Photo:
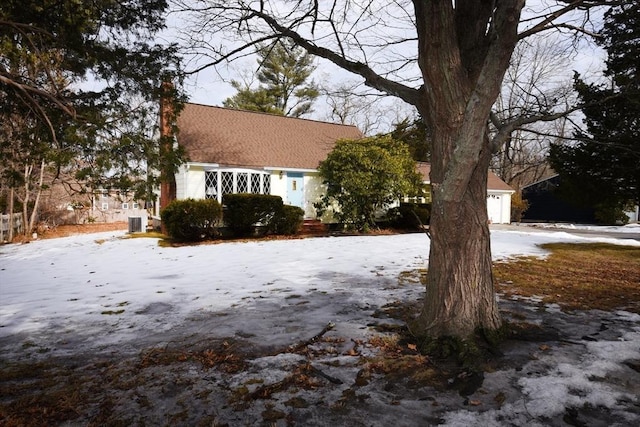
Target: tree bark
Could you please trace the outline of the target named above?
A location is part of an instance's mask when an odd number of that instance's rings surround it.
[[[422,311],[415,325],[419,330],[413,332],[431,337],[454,336],[465,338],[470,336],[478,329],[494,330],[502,326],[495,295],[492,271],[490,241],[486,199],[488,166],[491,154],[485,149],[481,154],[479,161],[472,173],[471,179],[461,200],[450,200],[436,187],[432,193],[432,210],[430,227],[431,243],[426,294]]]
[[[28,210],[28,206],[30,198],[30,178],[33,168],[32,164],[25,165],[25,169],[24,180],[25,178],[24,187],[24,196],[22,201],[23,205],[23,233],[26,237],[30,231],[28,228],[29,220]]]
[[[10,188],[9,201],[8,209],[9,217],[9,222],[8,241],[12,243],[14,236],[14,206],[15,190],[12,185]]]
[[[35,223],[38,217],[39,203],[41,198],[43,186],[44,178],[45,164],[45,160],[43,159],[40,166],[40,171],[38,184],[36,196],[34,200],[34,205],[30,217],[28,228],[32,233],[35,228]]]

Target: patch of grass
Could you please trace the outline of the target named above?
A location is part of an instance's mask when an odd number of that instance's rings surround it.
[[[528,257],[505,263],[495,263],[494,268],[498,291],[509,297],[541,297],[543,303],[557,303],[565,310],[584,310],[591,309],[610,310],[621,309],[640,313],[640,247],[635,247],[598,243],[589,244],[555,243],[541,246],[552,253],[544,259]]]
[[[126,311],[123,309],[119,310],[106,310],[101,312],[102,315],[118,315],[123,313]]]
[[[421,269],[417,269],[405,271],[401,272],[398,277],[398,283],[400,286],[405,285],[413,285],[417,284],[426,285],[427,277],[427,270],[422,268]]]
[[[165,239],[168,237],[162,233],[155,231],[149,231],[147,232],[139,232],[127,234],[126,238],[152,238]]]

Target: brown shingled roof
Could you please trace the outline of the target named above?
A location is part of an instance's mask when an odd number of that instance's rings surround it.
[[[224,166],[265,167],[299,169],[316,169],[321,161],[325,159],[338,139],[358,139],[364,137],[357,127],[267,114],[187,103],[178,118],[178,143],[186,149],[190,162],[215,163]]]
[[[488,190],[503,191],[515,191],[510,186],[503,181],[493,172],[489,171],[487,186],[488,186]],[[423,178],[424,182],[429,183],[430,181],[430,164],[423,162],[418,162],[417,169]]]

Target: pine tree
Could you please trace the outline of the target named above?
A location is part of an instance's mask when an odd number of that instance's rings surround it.
[[[313,57],[304,50],[291,43],[284,40],[280,40],[272,45],[260,47],[257,52],[259,68],[256,75],[260,83],[259,88],[253,89],[248,85],[232,80],[232,86],[239,92],[223,102],[224,107],[254,111],[258,111],[295,117],[299,117],[312,112],[312,104],[319,95],[319,90],[313,82],[307,82],[316,67],[313,63]]]
[[[640,99],[640,6],[635,1],[611,8],[607,13],[600,43],[608,53],[605,74],[611,81],[608,85],[587,84],[576,75],[575,88],[583,105],[584,121],[586,129],[575,133],[576,143],[571,145],[552,145],[550,152],[550,160],[553,167],[561,176],[561,194],[566,198],[584,206],[594,207],[597,215],[602,222],[610,223],[626,219],[623,212],[629,205],[640,203]]]

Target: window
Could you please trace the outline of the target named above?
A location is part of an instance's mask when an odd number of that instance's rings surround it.
[[[205,186],[204,197],[208,199],[217,199],[220,203],[224,194],[242,193],[265,194],[270,194],[271,188],[270,174],[262,171],[242,170],[228,169],[230,170],[223,170],[205,171]]]
[[[213,199],[217,198],[218,192],[218,171],[205,171],[205,199]]]
[[[255,174],[251,174],[251,187],[250,192],[256,194],[260,194],[261,192],[261,177],[264,175],[253,173]]]
[[[271,192],[271,175],[267,174],[263,174],[262,176],[263,180],[263,189],[262,194],[270,194]]]
[[[106,190],[102,190],[101,193],[101,198],[103,199],[107,199],[108,197],[108,191]]]
[[[242,173],[238,172],[237,174],[237,178],[236,193],[247,193],[249,192],[248,185],[248,173]]]
[[[102,203],[102,210],[108,210],[108,203]]]
[[[222,171],[221,174],[221,193],[222,195],[232,193],[234,193],[233,183],[234,179],[233,181],[234,172]]]
[[[139,209],[139,203],[135,202],[134,202],[132,206],[133,209]]]
[[[122,203],[121,208],[124,209],[129,209],[129,204],[125,202],[126,203]]]

